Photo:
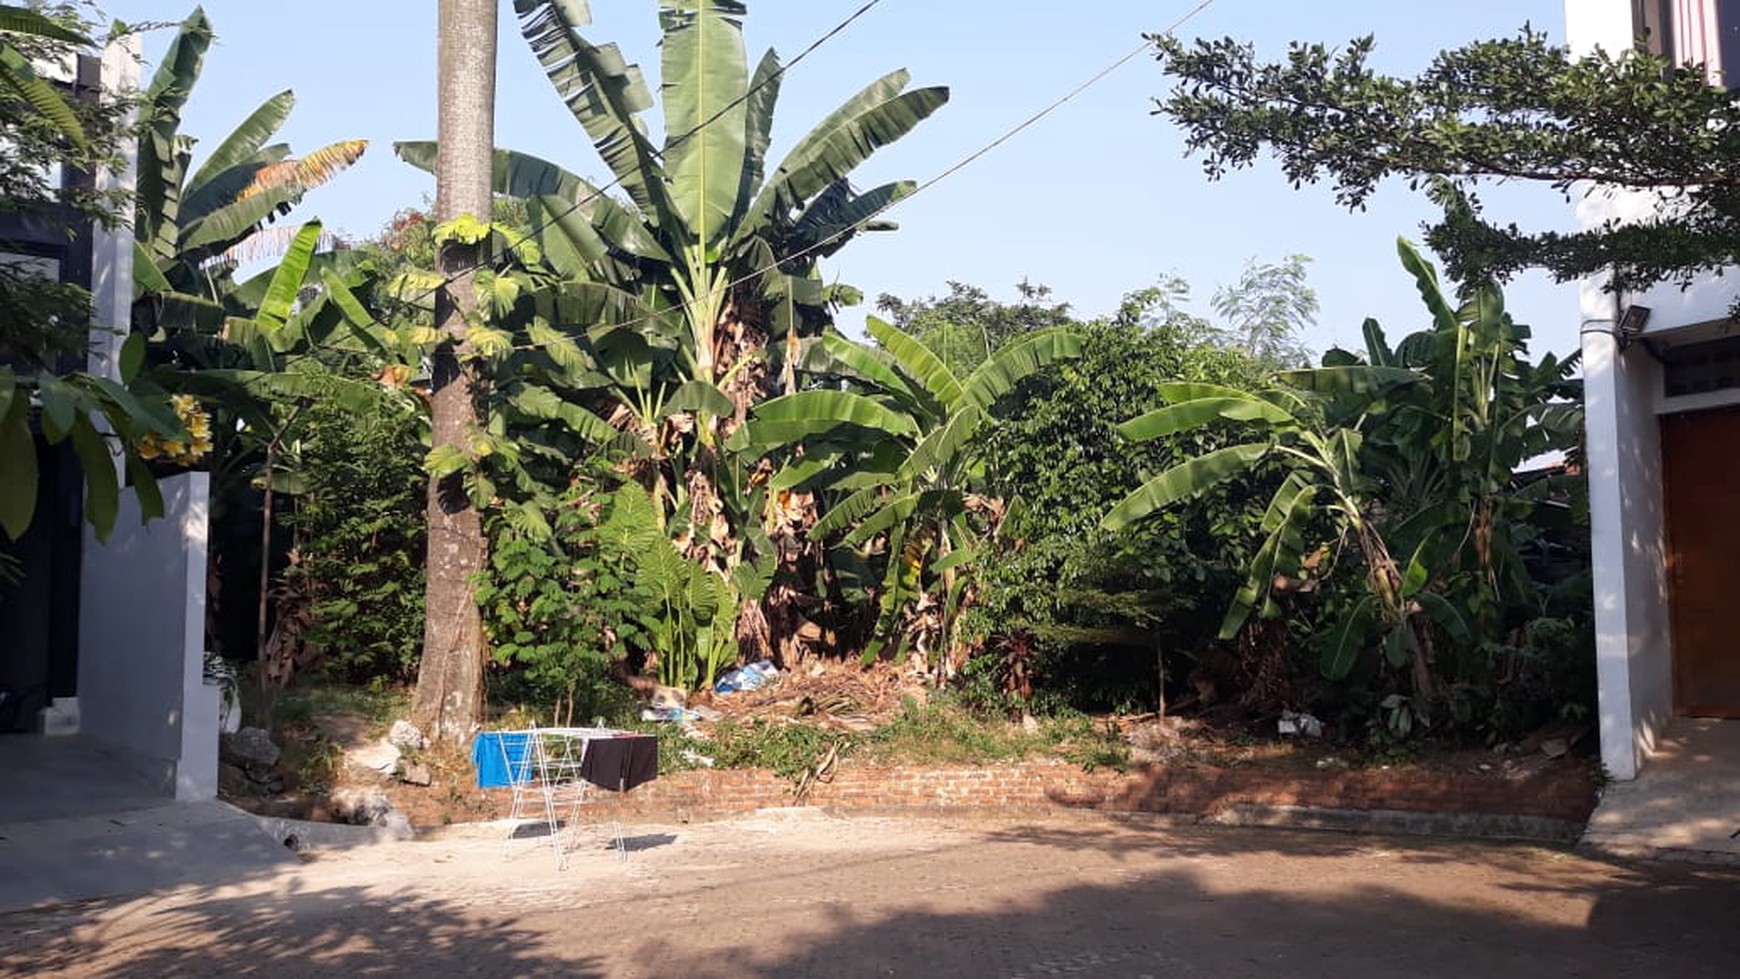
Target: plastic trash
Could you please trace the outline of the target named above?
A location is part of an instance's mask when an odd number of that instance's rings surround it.
[[[779,670],[769,661],[763,660],[738,668],[732,669],[719,678],[714,687],[714,693],[723,694],[754,690],[765,685],[778,676]]]
[[[1323,726],[1321,721],[1309,713],[1288,711],[1283,711],[1277,726],[1279,735],[1299,735],[1318,739],[1323,733]]]

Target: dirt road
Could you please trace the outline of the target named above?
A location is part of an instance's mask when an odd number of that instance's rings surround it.
[[[1533,847],[1264,831],[1177,829],[1093,819],[885,819],[793,811],[698,825],[626,827],[633,853],[618,863],[592,835],[563,872],[534,840],[504,861],[500,827],[468,827],[432,840],[323,855],[286,871],[219,889],[187,889],[134,900],[59,907],[0,917],[0,976],[160,977],[315,976],[837,977],[1230,977],[1355,979],[1622,976],[1731,979],[1740,974],[1740,871],[1661,864],[1619,864]]]

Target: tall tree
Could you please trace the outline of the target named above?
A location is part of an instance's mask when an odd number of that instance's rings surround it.
[[[1356,39],[1339,52],[1319,44],[1294,43],[1284,61],[1262,63],[1251,45],[1232,40],[1186,42],[1156,37],[1162,70],[1180,83],[1155,110],[1180,125],[1211,179],[1251,165],[1266,149],[1293,184],[1332,180],[1338,202],[1358,209],[1386,177],[1428,182],[1447,215],[1425,237],[1456,279],[1474,283],[1538,266],[1562,281],[1611,272],[1613,289],[1633,290],[1740,263],[1740,105],[1727,90],[1711,85],[1701,66],[1676,67],[1642,49],[1578,57],[1527,27],[1517,36],[1444,51],[1414,79],[1380,75],[1369,66],[1373,38]],[[1530,231],[1487,223],[1469,188],[1483,179],[1543,182],[1568,195],[1589,184],[1662,193],[1676,204],[1638,222],[1604,224],[1578,232]]]
[[[875,303],[879,311],[886,313],[894,325],[928,347],[955,375],[969,374],[1005,344],[1035,330],[1072,324],[1069,304],[1053,300],[1051,287],[1023,280],[1014,285],[1018,298],[1013,304],[994,301],[983,288],[949,280],[947,296],[908,301],[889,294],[879,295]]]
[[[496,191],[527,198],[542,260],[560,274],[563,303],[585,307],[581,316],[557,306],[545,312],[535,345],[553,354],[552,332],[581,347],[562,396],[584,412],[563,411],[563,422],[592,444],[608,443],[620,428],[658,429],[666,446],[636,470],[657,500],[665,529],[688,557],[723,577],[767,554],[764,501],[757,498],[754,457],[738,457],[723,447],[755,403],[796,382],[792,366],[804,339],[822,333],[834,306],[857,298],[855,289],[823,281],[817,264],[864,231],[888,230],[880,210],[916,191],[915,181],[895,181],[858,192],[848,176],[877,150],[901,138],[948,101],[948,89],[937,86],[908,89],[908,72],[893,71],[862,89],[796,142],[777,166],[766,159],[784,68],[772,50],[750,65],[742,38],[743,3],[720,0],[667,0],[658,6],[662,37],[658,96],[616,44],[595,44],[580,32],[590,18],[585,0],[514,0],[522,35],[613,177],[602,188],[545,160],[509,151],[497,152]],[[438,150],[427,142],[396,145],[407,162],[427,167]],[[746,597],[741,632],[765,634],[756,601]],[[662,103],[664,141],[653,142],[645,115]],[[796,548],[782,552],[782,577],[795,577]],[[769,606],[789,594],[776,584]]]
[[[1260,361],[1279,367],[1300,367],[1308,363],[1308,354],[1299,336],[1304,329],[1314,323],[1320,306],[1315,291],[1307,283],[1306,265],[1310,257],[1293,253],[1277,263],[1248,262],[1237,283],[1217,289],[1210,303],[1223,322],[1216,338]]]
[[[455,745],[469,735],[482,710],[485,642],[472,581],[484,567],[486,549],[481,517],[457,476],[430,478],[427,503],[428,545],[424,647],[413,704],[414,715],[433,739]],[[497,18],[495,0],[441,0],[438,13],[438,100],[437,220],[445,224],[465,217],[487,222],[492,212],[492,169]],[[431,403],[432,451],[447,447],[463,451],[477,424],[478,393],[467,334],[478,313],[473,271],[478,259],[478,241],[452,234],[440,242],[439,267],[446,284],[437,293],[436,322],[443,339],[434,356]]]

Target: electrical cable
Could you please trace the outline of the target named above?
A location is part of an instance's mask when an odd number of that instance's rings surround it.
[[[918,185],[911,194],[890,202],[838,231],[774,262],[719,285],[715,290],[649,315],[604,325],[604,330],[634,326],[687,308],[718,292],[726,291],[778,269],[782,265],[803,257],[863,228],[893,208],[942,182],[983,157],[1070,102],[1139,55],[1153,47],[1153,41],[1145,36],[1143,42],[1115,59],[1047,105]],[[1154,37],[1168,36],[1212,6],[1218,0],[1201,0]],[[507,348],[514,351],[530,351],[546,346],[547,342],[532,341]],[[841,25],[848,23],[877,1],[872,0]],[[806,54],[841,28],[837,28],[806,50]],[[533,232],[548,228],[549,221]]]
[[[882,1],[868,0],[852,13],[813,41],[796,56],[726,105],[688,130],[667,141],[664,149],[654,151],[659,156],[695,137],[707,127],[746,102],[763,88],[781,79],[783,75]],[[605,195],[607,191],[621,185],[625,177],[619,176],[591,191],[559,213],[549,217],[528,232],[527,239],[538,236],[564,218]],[[487,261],[476,261],[461,269],[443,276],[440,282],[405,302],[415,305],[436,294],[462,276],[475,272],[491,264]]]

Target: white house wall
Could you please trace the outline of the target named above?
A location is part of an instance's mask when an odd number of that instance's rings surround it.
[[[89,336],[88,369],[93,373],[119,380],[119,350],[131,321],[134,280],[134,237],[130,226],[103,227],[99,222],[92,228],[92,295],[97,327]],[[139,80],[139,35],[131,33],[106,48],[102,57],[102,79],[106,91],[135,91]],[[97,190],[102,193],[132,195],[136,187],[137,143],[122,141],[114,166],[102,168],[96,176]],[[129,113],[128,122],[134,121],[135,111]]]
[[[1630,780],[1673,711],[1672,670],[1659,412],[1695,406],[1663,402],[1661,368],[1641,341],[1623,345],[1616,339],[1618,312],[1630,304],[1649,308],[1646,336],[1725,319],[1739,279],[1706,276],[1685,289],[1669,283],[1636,295],[1614,296],[1599,279],[1586,280],[1579,293],[1587,424],[1586,460],[1588,465],[1602,758],[1612,777]],[[1567,41],[1575,55],[1622,51],[1634,45],[1631,0],[1566,0]],[[1580,227],[1650,218],[1673,204],[1654,193],[1597,189],[1579,196],[1574,204]],[[1680,51],[1696,47],[1680,37]]]
[[[1652,394],[1660,379],[1653,360],[1620,352],[1611,333],[1598,330],[1584,333],[1583,346],[1587,427],[1586,458],[1588,469],[1599,702],[1599,724],[1603,762],[1610,774],[1619,779],[1634,778],[1643,752],[1651,749],[1672,711],[1669,616],[1664,572],[1664,523],[1659,430]]]
[[[79,629],[79,693],[82,736],[117,754],[163,791],[182,799],[210,798],[216,794],[219,688],[204,684],[203,649],[207,547],[208,473],[189,473],[161,480],[166,516],[144,523],[132,490],[123,492],[115,529],[107,542],[97,543],[89,528],[83,557]]]

